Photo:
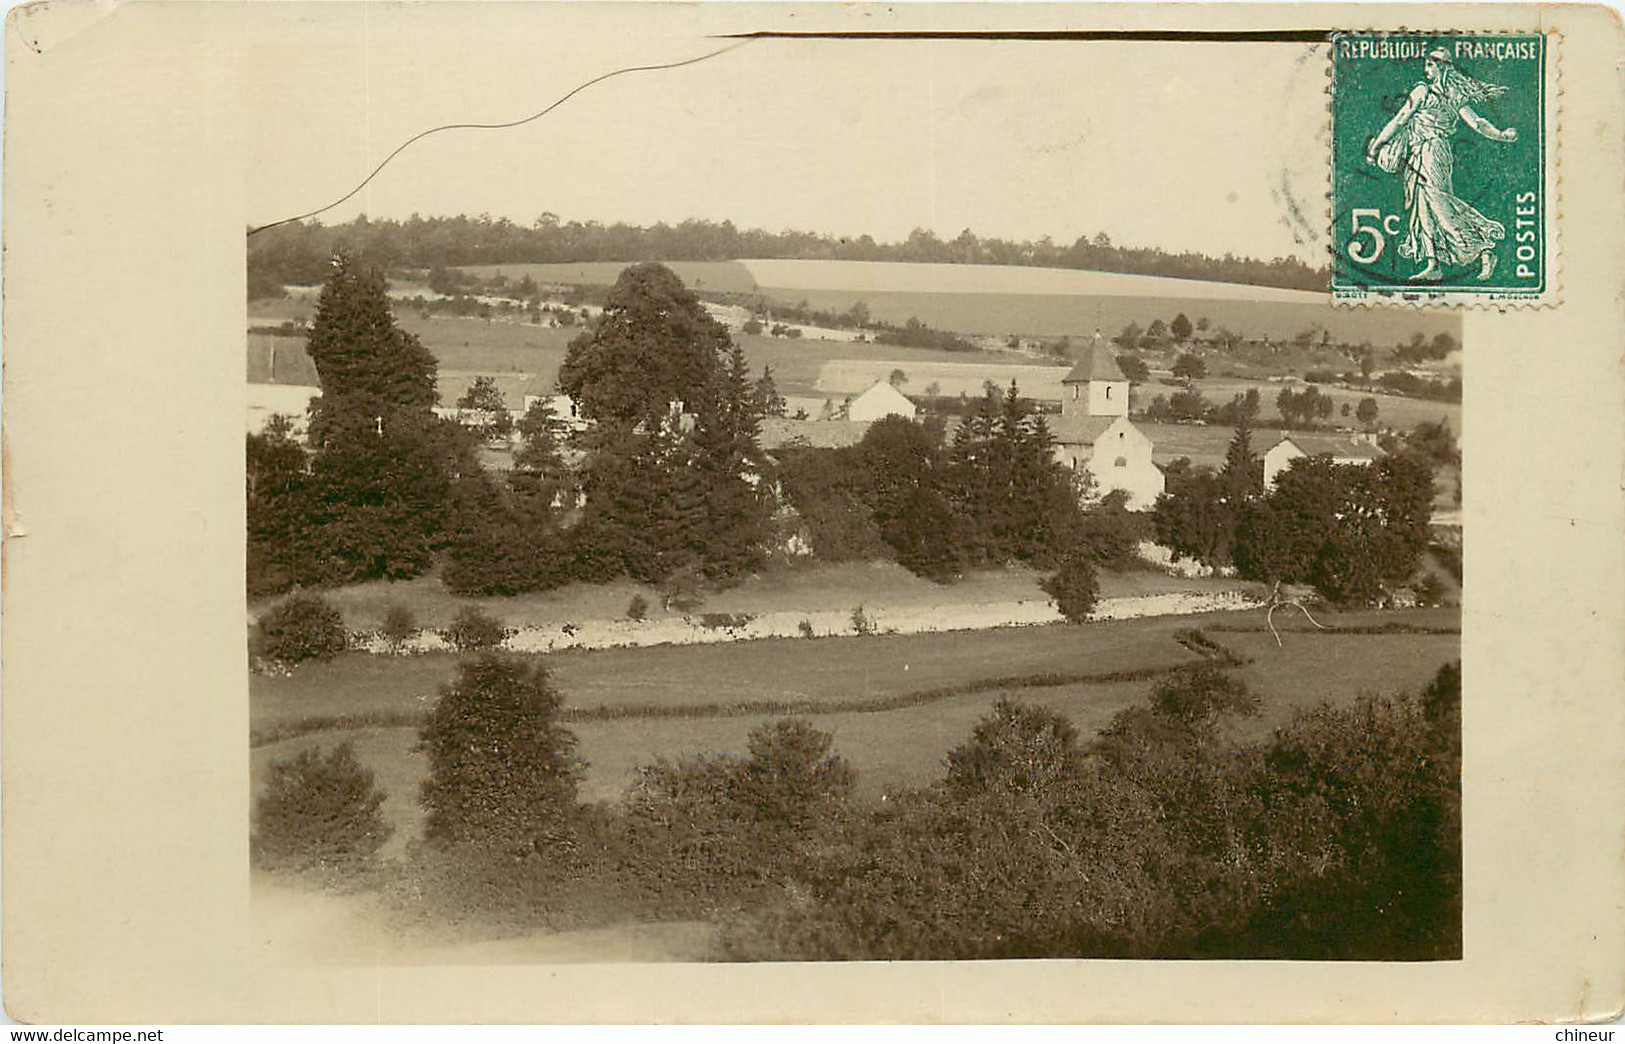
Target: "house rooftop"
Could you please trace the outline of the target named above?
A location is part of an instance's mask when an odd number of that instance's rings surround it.
[[[855,445],[861,441],[871,424],[867,421],[806,420],[782,417],[770,417],[762,419],[758,442],[763,449],[769,450],[787,447],[834,448]]]
[[[1289,441],[1306,454],[1312,456],[1329,455],[1337,458],[1371,460],[1378,459],[1384,455],[1380,449],[1365,438],[1346,434],[1332,434],[1328,433],[1310,434],[1293,432],[1285,435],[1270,448]]]
[[[1045,418],[1055,442],[1062,445],[1093,445],[1098,438],[1117,421],[1125,419],[1117,416],[1063,416],[1049,416]]]

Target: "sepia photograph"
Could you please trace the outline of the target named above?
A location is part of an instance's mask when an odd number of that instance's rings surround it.
[[[282,103],[257,144],[246,233],[246,596],[251,807],[244,811],[256,938],[280,961],[312,964],[987,960],[1014,958],[1455,961],[1462,957],[1463,371],[1470,348],[1455,309],[1348,307],[1332,300],[1333,266],[1374,261],[1372,239],[1329,236],[1327,93],[1333,51],[1325,37],[1215,40],[631,36],[518,66],[523,51],[565,42],[548,16],[534,18],[534,39],[451,53],[440,77],[346,122],[324,121],[323,162],[312,164],[297,121],[279,120],[361,74],[292,45],[255,52],[256,88]],[[1398,251],[1437,283],[1441,266],[1518,272],[1513,220],[1414,170],[1401,201],[1390,140],[1440,169],[1451,166],[1452,104],[1481,135],[1511,141],[1524,114],[1539,110],[1537,77],[1504,115],[1494,85],[1505,70],[1426,36],[1383,45],[1381,73],[1396,84],[1454,83],[1338,148],[1370,149],[1388,188],[1363,228],[1413,231]],[[1454,157],[1454,189],[1495,182],[1502,157],[1464,145]],[[368,90],[394,90],[390,37],[369,38]]]

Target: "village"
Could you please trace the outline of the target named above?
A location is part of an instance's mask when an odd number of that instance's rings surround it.
[[[251,301],[248,364],[250,690],[257,866],[368,875],[379,915],[420,924],[473,916],[475,937],[600,925],[650,873],[677,873],[629,916],[683,925],[650,956],[778,953],[720,928],[744,909],[768,915],[803,868],[768,861],[761,844],[803,846],[839,820],[931,793],[941,769],[985,742],[1040,742],[1051,713],[1093,765],[1151,697],[1210,706],[1192,743],[1279,744],[1318,705],[1355,711],[1373,693],[1420,693],[1459,656],[1460,551],[1458,342],[1449,331],[1417,332],[1383,350],[1346,336],[1242,337],[1179,310],[1120,328],[1022,338],[865,317],[863,298],[836,311],[693,291],[671,265],[617,265],[610,286],[525,279],[523,296],[426,292],[422,272],[384,272],[336,255],[327,281]],[[510,875],[469,855],[515,826],[457,802],[528,801],[526,785],[569,796],[567,879]],[[357,813],[368,837],[319,856],[268,828],[283,789],[336,774],[372,795]],[[496,761],[480,770],[436,737],[445,715],[495,699],[541,746],[510,747],[524,731],[491,735]],[[756,821],[725,794],[758,771],[808,773],[788,820]],[[493,772],[510,796],[435,798],[461,772]],[[720,852],[761,865],[749,887],[721,886]],[[1192,927],[1118,944],[1184,954]],[[707,841],[696,865],[671,830],[692,815]],[[713,787],[719,804],[671,815],[689,786]],[[608,830],[607,848],[588,859],[578,830]],[[496,889],[471,910],[444,890]],[[405,879],[433,908],[391,898]],[[585,873],[610,891],[575,895]],[[908,955],[963,952],[945,941]]]

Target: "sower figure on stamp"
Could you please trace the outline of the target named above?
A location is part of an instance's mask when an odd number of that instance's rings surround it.
[[[1507,88],[1484,83],[1461,72],[1446,49],[1434,48],[1424,59],[1426,80],[1412,89],[1403,107],[1368,145],[1365,159],[1391,174],[1403,168],[1405,206],[1408,213],[1408,230],[1398,249],[1400,255],[1426,264],[1409,278],[1413,281],[1432,281],[1442,278],[1441,265],[1457,266],[1480,262],[1479,280],[1487,279],[1496,267],[1495,243],[1505,238],[1505,225],[1488,218],[1454,193],[1451,137],[1460,119],[1483,138],[1500,142],[1516,142],[1518,135],[1514,128],[1498,129],[1471,106],[1506,93]]]

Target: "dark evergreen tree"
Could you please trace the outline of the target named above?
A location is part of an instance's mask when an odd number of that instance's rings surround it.
[[[446,544],[452,520],[451,492],[457,477],[477,471],[465,435],[455,423],[441,421],[426,411],[399,410],[373,420],[357,414],[334,412],[328,416],[323,444],[313,458],[307,515],[315,574],[321,583],[336,584],[379,578],[402,579],[418,575],[430,567],[435,553]]]
[[[749,378],[748,367],[742,350],[735,344],[730,350],[726,367],[719,373],[698,414],[691,439],[687,440],[690,474],[698,480],[705,507],[704,545],[698,564],[707,578],[714,580],[733,580],[761,562],[772,505],[768,496],[768,460],[759,448],[760,404]]]
[[[271,762],[267,786],[256,802],[251,852],[256,864],[271,869],[358,870],[374,857],[393,831],[379,811],[387,796],[375,786],[373,773],[359,763],[349,742],[343,742],[324,756],[319,748],[307,748],[293,757]]]
[[[456,679],[441,688],[439,700],[420,730],[421,746],[428,759],[428,776],[422,786],[422,803],[427,812],[424,835],[428,843],[441,847],[472,845],[530,853],[545,839],[565,829],[576,810],[576,790],[583,771],[575,736],[557,722],[561,699],[541,666],[529,667],[516,658],[484,652],[460,665]]]
[[[957,510],[964,521],[963,534],[967,555],[974,561],[998,564],[1019,561],[1052,564],[1077,541],[1081,511],[1071,474],[1054,458],[1052,437],[1042,416],[1030,411],[1013,381],[1003,396],[989,391],[974,415],[959,426],[950,457],[951,488]]]
[[[313,434],[318,445],[326,440],[325,424],[349,414],[371,420],[402,410],[428,412],[436,404],[436,360],[415,336],[398,328],[391,313],[384,276],[379,269],[354,262],[347,254],[334,258],[333,270],[324,284],[306,348],[317,371],[323,393],[316,406]]]
[[[307,490],[309,484],[308,453],[291,435],[287,418],[273,417],[263,433],[246,436],[247,587],[250,595],[281,593],[295,584],[311,582],[313,567],[308,540],[309,528]]]
[[[785,417],[787,406],[786,401],[778,392],[772,376],[771,366],[764,366],[763,372],[753,388],[753,399],[756,412],[763,417]]]
[[[436,361],[420,342],[394,325],[381,272],[339,256],[323,289],[307,349],[318,371],[323,393],[312,406],[311,437],[316,448],[305,508],[310,573],[317,582],[336,584],[366,579],[411,577],[424,571],[444,544],[450,523],[449,494],[456,477],[475,469],[472,440],[458,426],[434,417]]]

